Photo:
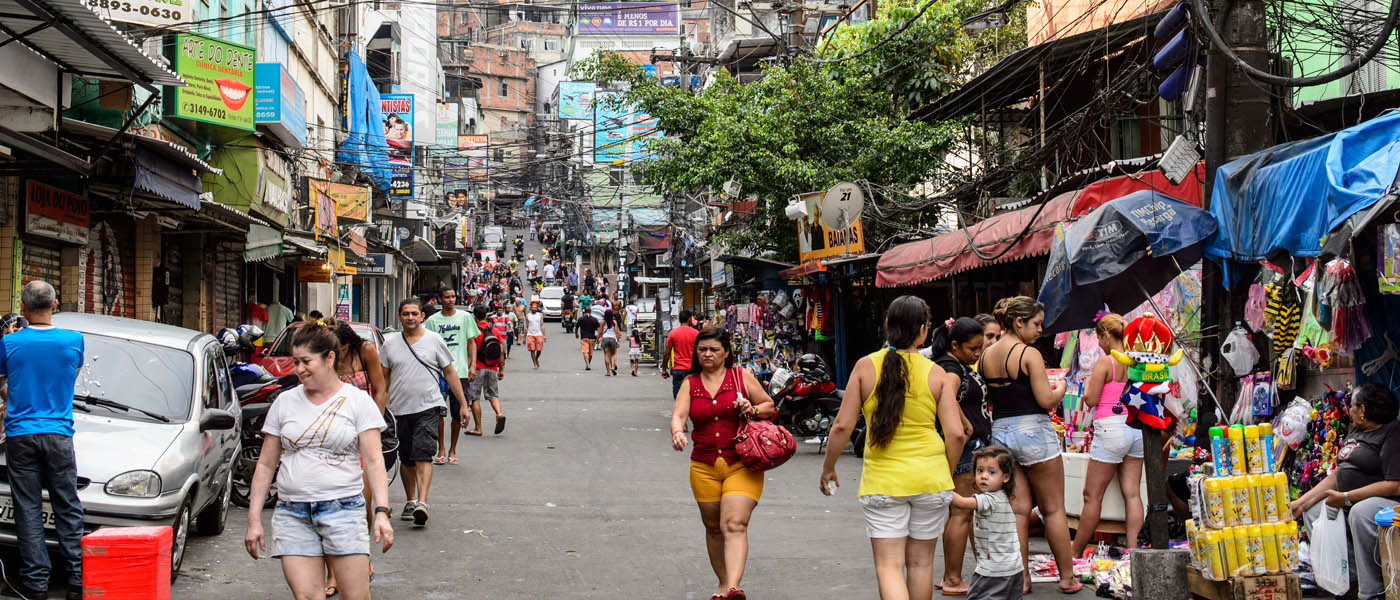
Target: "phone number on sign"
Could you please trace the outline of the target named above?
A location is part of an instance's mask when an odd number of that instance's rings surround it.
[[[188,102],[182,103],[181,107],[182,111],[186,114],[218,119],[228,119],[228,111],[203,105]]]
[[[155,18],[168,19],[178,21],[182,20],[182,11],[163,8],[133,5],[129,2],[114,0],[88,0],[88,5],[93,8],[99,8],[119,12],[134,13]]]

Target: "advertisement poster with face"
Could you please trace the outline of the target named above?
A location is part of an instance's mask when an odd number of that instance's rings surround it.
[[[384,116],[383,129],[388,149],[388,154],[392,172],[389,196],[405,197],[412,196],[413,190],[414,102],[413,94],[381,94],[381,109]]]

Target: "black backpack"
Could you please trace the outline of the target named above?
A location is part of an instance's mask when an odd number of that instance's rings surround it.
[[[483,364],[492,367],[499,367],[503,353],[500,341],[496,336],[488,332],[483,336],[483,340],[480,347],[477,351],[478,357]]]

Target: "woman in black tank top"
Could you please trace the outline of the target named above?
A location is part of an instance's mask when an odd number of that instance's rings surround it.
[[[1012,506],[1016,515],[1023,562],[1028,558],[1028,520],[1035,497],[1045,526],[1045,534],[1060,571],[1060,590],[1072,594],[1081,587],[1073,575],[1070,538],[1064,504],[1064,471],[1058,436],[1047,414],[1062,401],[1066,389],[1063,381],[1052,386],[1047,377],[1044,357],[1031,345],[1041,336],[1044,314],[1043,306],[1025,295],[999,301],[995,313],[1003,332],[1001,339],[984,352],[979,364],[980,372],[986,381],[993,418],[993,443],[1010,449],[1018,464]],[[1027,568],[1025,576],[1025,592],[1029,593],[1030,574]]]

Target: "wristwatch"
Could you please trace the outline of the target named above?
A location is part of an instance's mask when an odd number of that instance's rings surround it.
[[[385,506],[377,506],[373,509],[375,514],[385,514],[386,516],[390,515],[391,511],[389,507]]]

